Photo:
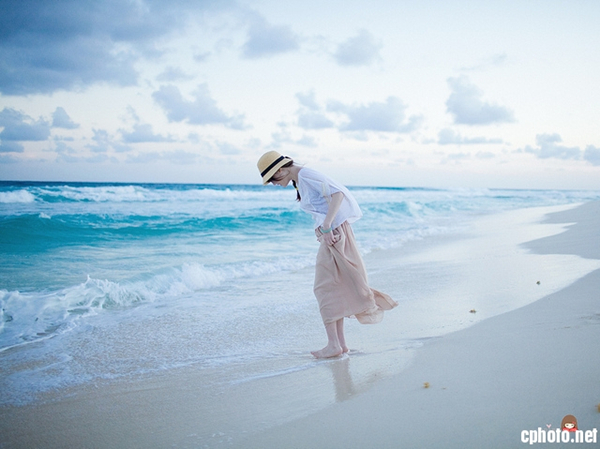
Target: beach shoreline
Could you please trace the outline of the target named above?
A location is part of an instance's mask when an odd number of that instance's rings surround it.
[[[418,353],[413,364],[405,371],[381,382],[367,394],[356,398],[351,403],[339,404],[301,420],[275,428],[242,442],[234,447],[255,448],[275,447],[279,444],[296,448],[432,447],[461,448],[515,448],[537,443],[529,438],[529,432],[557,430],[564,416],[570,414],[577,417],[580,429],[597,433],[600,423],[600,384],[597,377],[600,364],[600,302],[598,298],[600,270],[595,270],[569,286],[527,306],[487,319],[468,328],[429,342]],[[578,254],[588,258],[600,259],[600,243],[596,232],[600,219],[600,203],[594,202],[548,216],[545,223],[576,223],[562,233],[523,244],[538,253]],[[570,443],[552,443],[551,447],[569,447]]]
[[[600,307],[595,295],[600,282],[600,271],[594,270],[557,292],[543,278],[541,287],[528,277],[528,289],[550,288],[549,296],[503,314],[501,306],[488,318],[485,310],[477,311],[451,329],[440,329],[439,335],[424,334],[422,340],[400,364],[400,373],[380,376],[376,372],[363,382],[356,382],[351,369],[362,362],[360,351],[338,361],[325,362],[312,369],[266,378],[231,387],[237,393],[225,395],[203,390],[193,369],[175,370],[132,381],[97,383],[54,395],[51,401],[1,409],[2,448],[23,447],[222,447],[267,448],[438,447],[442,441],[445,447],[518,447],[522,430],[559,425],[561,417],[569,413],[578,417],[581,429],[598,428],[600,415],[594,406],[600,402],[596,371],[600,364],[596,334],[600,323]],[[590,259],[600,259],[597,236],[591,244],[600,214],[599,203],[587,203],[577,208],[565,207],[546,222],[527,227],[519,237],[523,242],[530,231],[539,238],[523,245],[539,254],[583,254]],[[367,265],[373,272],[371,278],[385,289],[393,284],[384,256],[368,256]],[[438,245],[431,249],[441,261],[452,256],[457,247]],[[249,430],[248,411],[260,410],[258,423]],[[299,385],[308,378],[314,387],[314,399]],[[489,258],[476,252],[477,240],[472,238],[470,257]],[[415,249],[414,259],[432,256]],[[332,378],[334,391],[323,394],[321,384],[331,388]],[[579,223],[556,235],[567,223]],[[494,267],[503,262],[494,259],[488,262]],[[472,278],[482,273],[473,268]],[[550,263],[560,263],[561,258],[553,258]],[[214,404],[210,409],[202,406],[207,402]],[[399,354],[382,352],[381,357]]]

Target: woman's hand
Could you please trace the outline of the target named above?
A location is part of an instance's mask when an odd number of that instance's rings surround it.
[[[322,236],[318,239],[329,246],[333,245],[338,241],[340,237],[334,234],[332,227],[332,223],[340,208],[344,198],[343,192],[337,192],[332,195],[328,206],[328,210],[325,218],[323,223],[320,228]]]
[[[334,244],[339,240],[339,236],[335,234],[330,225],[327,227],[324,225],[320,227],[320,230],[322,234],[319,239],[321,242],[326,244],[330,246]],[[331,230],[328,232],[324,232],[322,231],[327,231],[329,229]]]

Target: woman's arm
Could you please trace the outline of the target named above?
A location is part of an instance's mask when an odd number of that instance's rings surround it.
[[[328,211],[326,215],[325,219],[321,227],[322,230],[326,230],[330,229],[333,221],[336,215],[340,208],[344,198],[344,194],[341,192],[336,192],[331,196],[331,200],[329,203]],[[332,232],[326,232],[328,233],[323,233],[322,238],[325,243],[331,245],[337,241],[337,239]]]

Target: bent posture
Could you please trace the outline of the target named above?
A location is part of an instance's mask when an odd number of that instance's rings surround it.
[[[292,159],[275,151],[263,154],[257,165],[265,185],[269,183],[285,187],[291,182],[297,190],[297,198],[302,209],[313,216],[315,228],[315,233],[320,243],[316,263],[314,289],[328,338],[327,346],[320,350],[311,352],[316,358],[336,357],[348,351],[344,334],[344,318],[354,316],[360,323],[369,324],[379,323],[383,317],[384,310],[390,310],[398,305],[390,296],[369,287],[363,261],[357,247],[351,224],[361,217],[362,213],[356,201],[348,189],[317,171],[294,164]]]

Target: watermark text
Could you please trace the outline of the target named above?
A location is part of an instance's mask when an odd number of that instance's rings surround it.
[[[550,430],[539,427],[537,430],[523,430],[521,433],[521,442],[530,444],[530,445],[542,443],[597,443],[597,436],[598,430],[595,428],[591,430],[580,430],[572,431],[562,430],[558,428]]]

